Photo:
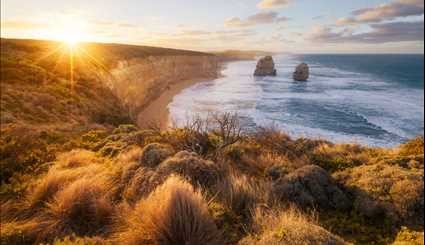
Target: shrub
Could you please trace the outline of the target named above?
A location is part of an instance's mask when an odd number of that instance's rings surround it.
[[[167,158],[174,154],[174,150],[169,146],[165,145],[156,143],[152,143],[144,147],[140,157],[140,163],[145,166],[148,167],[155,167],[158,165]]]
[[[118,234],[117,237],[118,242],[122,244],[220,244],[220,235],[215,225],[208,212],[207,204],[200,193],[195,191],[191,185],[177,177],[170,177],[146,199],[139,202],[136,206],[132,213],[125,217],[126,228]]]
[[[130,124],[126,124],[124,125],[120,125],[115,129],[113,130],[112,134],[116,134],[129,133],[138,131],[138,128],[134,125]]]
[[[423,245],[424,243],[424,232],[420,232],[409,230],[408,228],[404,227],[402,227],[402,228],[398,234],[393,244],[394,245]]]
[[[270,244],[306,245],[326,245],[331,244],[340,245],[348,244],[340,238],[321,227],[314,222],[313,219],[307,217],[299,211],[291,207],[290,209],[282,211],[266,212],[261,209],[257,209],[254,216],[253,234],[245,238],[238,243],[242,245],[261,244],[267,245]]]
[[[311,159],[312,163],[318,165],[327,170],[332,172],[349,168],[353,168],[353,167],[368,163],[370,158],[368,155],[368,150],[364,148],[359,145],[345,144],[334,145],[324,144],[319,145],[321,146],[316,147],[311,155]]]
[[[419,136],[414,139],[407,142],[399,147],[399,154],[403,156],[416,155],[424,154],[424,138],[423,136]]]
[[[98,245],[113,244],[99,237],[82,237],[72,236],[68,236],[62,239],[58,239],[54,240],[53,245]]]
[[[172,174],[177,174],[182,176],[190,180],[193,185],[200,185],[207,188],[215,184],[222,176],[222,172],[218,165],[211,161],[205,160],[203,159],[195,153],[191,153],[186,151],[182,151],[169,158],[158,166],[157,171],[161,176],[168,176]]]
[[[334,174],[335,178],[342,183],[347,186],[355,197],[355,207],[358,212],[371,218],[383,214],[397,222],[401,222],[404,224],[418,224],[423,225],[424,192],[423,175],[423,170],[409,170],[398,166],[394,166],[383,164],[377,164],[373,165],[365,165]]]
[[[310,165],[298,169],[282,178],[275,184],[274,189],[276,196],[280,198],[280,200],[293,202],[303,207],[315,207],[326,208],[347,209],[350,204],[349,200],[342,190],[337,185],[330,175],[323,169],[318,166]]]

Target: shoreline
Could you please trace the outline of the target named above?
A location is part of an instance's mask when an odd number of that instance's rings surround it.
[[[150,103],[144,110],[140,112],[137,118],[137,125],[142,128],[157,127],[162,130],[166,130],[169,126],[169,111],[168,106],[172,101],[175,96],[185,89],[194,85],[201,82],[216,78],[192,78],[194,79],[185,80],[178,83],[172,85],[157,98]]]
[[[154,100],[142,111],[141,111],[137,117],[137,125],[142,128],[148,128],[153,126],[162,130],[168,129],[170,125],[169,111],[168,106],[172,101],[175,96],[185,89],[190,87],[198,83],[219,78],[223,76],[221,72],[226,66],[228,62],[223,62],[218,64],[218,68],[217,76],[213,77],[199,77],[181,81],[175,84],[170,85],[168,89],[162,93],[159,97]]]

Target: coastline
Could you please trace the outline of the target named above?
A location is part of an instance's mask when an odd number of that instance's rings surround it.
[[[159,97],[152,101],[144,110],[140,112],[137,118],[137,125],[142,128],[156,127],[162,130],[166,130],[170,125],[168,105],[172,102],[173,98],[183,90],[196,84],[202,82],[219,78],[223,76],[221,72],[226,66],[228,62],[219,62],[217,70],[217,76],[211,77],[199,77],[181,81],[175,84],[170,85],[168,89],[162,93]]]
[[[193,78],[195,79],[185,80],[180,82],[172,85],[157,98],[150,103],[144,110],[140,112],[137,119],[137,123],[139,127],[144,128],[153,126],[158,127],[162,130],[168,129],[169,123],[169,112],[168,105],[172,102],[173,98],[183,90],[191,86],[203,81],[215,78]]]

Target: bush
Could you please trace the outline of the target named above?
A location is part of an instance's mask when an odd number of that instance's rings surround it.
[[[161,163],[163,161],[169,157],[174,154],[174,150],[169,146],[161,144],[156,143],[152,143],[144,147],[140,157],[140,163],[145,166],[148,167],[155,167]]]
[[[420,232],[409,230],[408,228],[404,227],[402,227],[402,228],[398,234],[393,244],[394,245],[423,245],[424,243],[424,232]]]
[[[318,166],[310,165],[298,169],[282,178],[275,184],[274,189],[275,195],[281,199],[279,200],[293,202],[303,207],[318,207],[328,209],[346,209],[350,207],[350,202],[348,198],[344,193],[337,185],[330,175],[323,169]]]
[[[173,174],[177,174],[182,176],[188,179],[194,185],[200,185],[207,188],[215,184],[222,176],[222,171],[217,164],[211,161],[203,159],[195,153],[191,153],[186,151],[182,151],[169,158],[158,166],[157,171],[161,176],[167,176]]]
[[[399,153],[401,156],[418,155],[424,154],[424,138],[423,136],[419,136],[414,139],[407,142],[399,147]]]
[[[125,229],[116,235],[119,243],[124,244],[220,244],[220,235],[211,217],[208,212],[207,204],[200,193],[195,191],[191,185],[177,177],[170,177],[146,199],[139,202],[131,213],[125,217]]]
[[[253,229],[254,235],[250,235],[238,243],[241,245],[256,244],[260,245],[277,244],[300,245],[326,245],[330,244],[341,245],[348,244],[345,241],[316,224],[312,219],[307,217],[303,214],[292,207],[291,209],[282,211],[268,213],[260,209],[257,209],[254,216],[254,222]]]
[[[409,170],[398,166],[394,166],[383,164],[376,164],[374,165],[365,165],[339,172],[334,175],[337,180],[347,186],[355,197],[355,206],[357,211],[366,216],[372,218],[384,214],[389,218],[396,222],[402,222],[403,224],[418,225],[423,225],[424,219],[424,215],[423,211],[424,205],[424,195],[423,170]]]

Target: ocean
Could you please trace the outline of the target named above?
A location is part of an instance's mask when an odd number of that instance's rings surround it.
[[[305,137],[325,139],[338,143],[357,143],[371,146],[392,147],[424,133],[424,55],[279,55],[274,57],[278,74],[276,77],[256,77],[252,75],[255,69],[256,61],[240,61],[228,63],[223,72],[223,77],[214,80],[202,82],[186,89],[176,96],[169,105],[171,122],[182,127],[193,115],[205,116],[210,112],[237,112],[245,129],[266,126],[278,127],[293,137]],[[292,74],[297,64],[305,61],[310,67],[310,77],[308,82],[293,82]]]

